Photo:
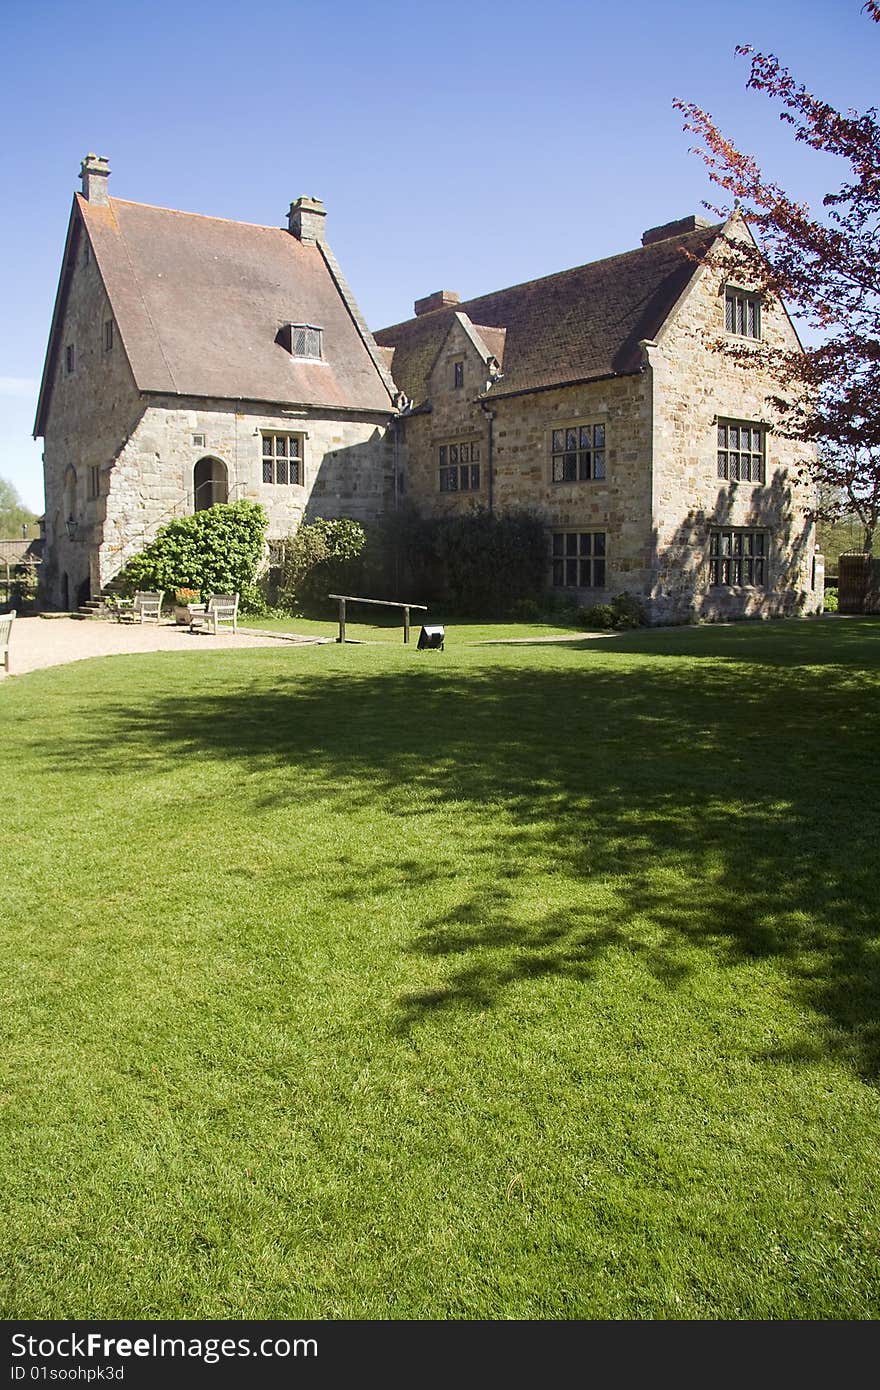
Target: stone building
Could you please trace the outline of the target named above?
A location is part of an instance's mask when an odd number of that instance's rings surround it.
[[[445,290],[416,301],[414,318],[371,336],[324,237],[324,206],[308,197],[291,204],[287,231],[156,208],[108,197],[108,162],[90,155],[82,162],[82,193],[74,197],[35,427],[45,442],[47,598],[66,609],[98,590],[172,517],[241,496],[263,503],[270,517],[270,538],[289,534],[305,516],[375,518],[404,499],[424,515],[481,507],[496,513],[525,508],[541,516],[547,531],[547,584],[588,606],[626,590],[643,598],[653,621],[813,612],[822,607],[822,568],[809,515],[811,489],[797,474],[804,454],[774,430],[764,346],[799,346],[786,311],[727,279],[717,254],[720,236],[750,236],[739,216],[718,227],[693,217],[648,231],[637,250],[463,302]],[[744,350],[735,358],[719,349],[732,342]]]
[[[395,387],[325,238],[325,210],[318,200],[302,197],[290,206],[287,230],[250,225],[142,205],[108,197],[108,162],[89,154],[81,166],[82,192],[74,196],[34,430],[43,437],[47,535],[43,585],[48,601],[68,609],[102,588],[166,520],[221,502],[249,498],[266,506],[270,538],[290,534],[306,514],[370,519],[381,514],[393,489],[392,422]]]
[[[800,347],[786,310],[728,282],[721,266],[719,236],[749,237],[741,217],[721,226],[693,217],[649,230],[634,251],[460,303],[457,294],[443,290],[415,302],[415,318],[375,333],[376,343],[391,350],[391,374],[406,399],[399,416],[398,484],[420,512],[436,515],[482,506],[496,513],[523,508],[539,513],[547,528],[549,585],[588,606],[626,590],[643,598],[653,621],[814,612],[822,608],[822,566],[809,513],[813,489],[797,475],[805,452],[774,432],[769,400],[774,388],[763,359],[762,346]],[[747,349],[741,361],[720,349],[730,342]]]

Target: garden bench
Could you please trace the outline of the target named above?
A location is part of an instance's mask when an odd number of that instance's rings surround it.
[[[162,600],[164,595],[164,591],[137,591],[134,596],[132,610],[134,618],[142,623],[153,621],[160,622]]]
[[[211,631],[216,636],[221,623],[227,624],[231,623],[233,632],[237,631],[237,618],[239,599],[239,594],[211,594],[205,604],[188,604],[190,616],[190,630],[195,631]]]
[[[12,625],[16,615],[16,609],[7,614],[0,615],[0,659],[7,673],[9,672],[9,653]]]

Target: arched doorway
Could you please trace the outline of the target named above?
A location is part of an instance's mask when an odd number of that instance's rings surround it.
[[[194,469],[194,511],[205,510],[216,504],[226,503],[228,499],[227,468],[218,458],[204,457],[197,462]]]

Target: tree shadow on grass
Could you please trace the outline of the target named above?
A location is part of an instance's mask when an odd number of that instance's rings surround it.
[[[386,847],[361,880],[344,866],[325,891],[375,916],[392,882],[426,885],[447,873],[455,906],[423,921],[406,952],[434,963],[431,984],[396,1000],[400,1031],[452,1011],[490,1008],[512,985],[553,974],[587,983],[610,950],[629,950],[671,990],[689,974],[697,947],[722,966],[750,959],[773,960],[821,1024],[821,1047],[874,1079],[880,1068],[880,925],[877,908],[878,815],[869,749],[877,747],[878,706],[864,647],[846,631],[817,645],[826,658],[821,670],[782,660],[766,628],[741,638],[737,630],[720,629],[710,647],[717,661],[633,661],[653,634],[636,634],[602,663],[570,651],[541,662],[494,659],[472,669],[423,663],[367,675],[354,666],[277,675],[261,686],[245,668],[229,668],[229,685],[164,694],[154,704],[113,708],[66,745],[63,733],[45,751],[52,760],[89,758],[108,769],[156,758],[156,748],[205,760],[233,760],[242,768],[242,796],[252,804],[371,809],[399,825],[400,855],[390,864]],[[467,880],[414,854],[410,835],[419,817],[440,814],[466,839]],[[564,887],[565,906],[536,903],[528,889],[543,874]],[[809,1061],[817,1044],[807,1041],[791,1053]],[[448,966],[442,984],[433,983],[438,960]],[[680,655],[694,654],[683,632]]]

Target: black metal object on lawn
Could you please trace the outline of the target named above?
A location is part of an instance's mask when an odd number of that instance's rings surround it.
[[[421,628],[417,644],[417,650],[432,649],[444,650],[445,628],[441,625],[423,626]]]

